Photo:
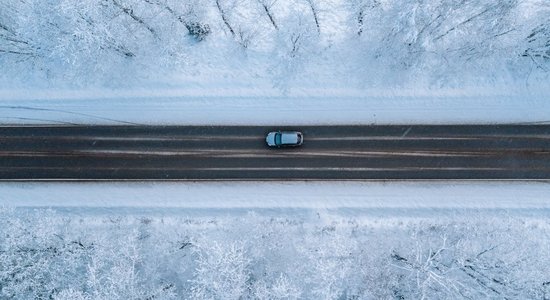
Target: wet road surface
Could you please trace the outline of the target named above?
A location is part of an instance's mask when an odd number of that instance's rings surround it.
[[[305,126],[285,127],[247,126],[54,126],[0,127],[0,180],[281,180],[372,180],[409,179],[550,179],[550,125],[448,125],[442,126]],[[298,130],[304,133],[304,145],[298,148],[272,149],[265,145],[265,135],[272,130]]]

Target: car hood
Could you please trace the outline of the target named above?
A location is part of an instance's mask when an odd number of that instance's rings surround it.
[[[266,142],[271,145],[274,145],[275,143],[275,132],[273,132],[269,133],[266,137]]]

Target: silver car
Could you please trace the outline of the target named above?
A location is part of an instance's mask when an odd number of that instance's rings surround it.
[[[303,141],[303,136],[301,132],[293,131],[278,131],[274,132],[269,132],[266,137],[266,142],[268,146],[273,147],[287,147],[298,146],[302,145]]]

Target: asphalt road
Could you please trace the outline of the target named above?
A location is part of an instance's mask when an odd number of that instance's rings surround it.
[[[112,126],[0,127],[0,180],[139,180],[144,179],[167,180],[277,180],[422,179],[550,179],[550,125],[448,126],[301,126],[297,127],[211,126]],[[303,131],[304,143],[300,148],[270,149],[265,144],[265,134],[276,129]]]

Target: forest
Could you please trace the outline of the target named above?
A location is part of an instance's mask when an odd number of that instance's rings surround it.
[[[324,82],[349,82],[350,78],[360,86],[375,87],[389,82],[396,85],[461,86],[468,84],[492,84],[506,82],[534,83],[547,80],[550,57],[550,3],[540,0],[519,1],[515,0],[492,1],[488,0],[298,0],[87,0],[5,0],[0,3],[0,81],[5,85],[15,82],[65,84],[80,86],[125,82],[135,77],[136,81],[151,80],[168,74],[211,75],[224,70],[230,74],[237,69],[243,69],[248,76],[246,80],[261,77],[284,89],[287,85],[300,85],[306,78],[325,77]]]
[[[181,211],[176,214],[127,213],[113,208],[106,214],[90,212],[86,214],[45,209],[4,208],[0,213],[0,298],[5,299],[489,299],[548,299],[550,295],[550,224],[547,218],[512,216],[507,211],[434,212],[432,217],[400,218],[367,216],[347,217],[323,211],[312,211],[301,216],[294,214],[271,216],[254,213],[210,216],[181,217],[192,211]]]

